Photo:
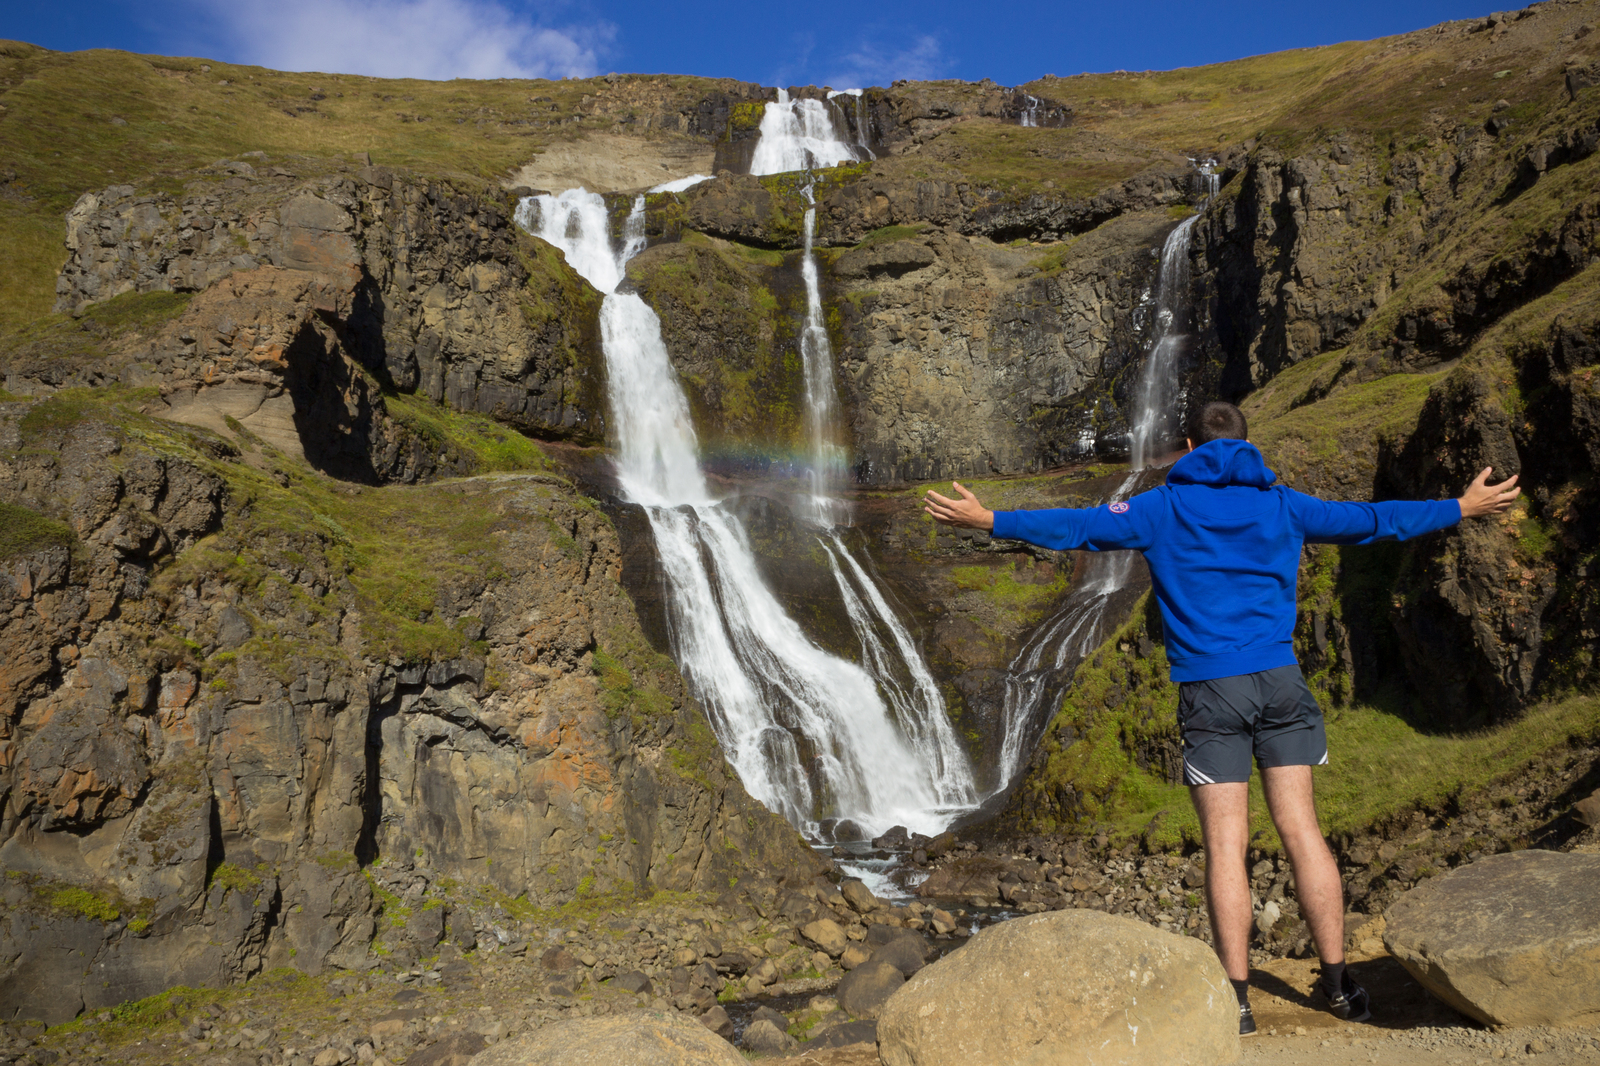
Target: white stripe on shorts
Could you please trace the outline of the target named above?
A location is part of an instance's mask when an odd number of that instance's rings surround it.
[[[1329,757],[1326,748],[1323,755],[1316,765],[1327,765],[1329,761]]]
[[[1213,779],[1200,772],[1185,760],[1184,765],[1186,784],[1191,785],[1207,784],[1216,783]]]

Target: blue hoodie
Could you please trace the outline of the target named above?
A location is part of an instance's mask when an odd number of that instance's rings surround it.
[[[1140,550],[1146,555],[1162,617],[1172,679],[1181,682],[1239,675],[1296,664],[1291,640],[1296,618],[1296,582],[1302,543],[1366,544],[1385,539],[1403,540],[1453,525],[1461,519],[1458,501],[1358,503],[1326,502],[1279,485],[1256,447],[1241,439],[1214,440],[1188,453],[1171,468],[1165,485],[1118,503],[1093,508],[996,512],[993,535],[1060,550]]]

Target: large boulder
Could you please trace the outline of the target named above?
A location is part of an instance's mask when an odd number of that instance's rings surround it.
[[[1214,951],[1198,940],[1165,933],[1137,921],[1085,910],[1042,913],[996,925],[974,936],[963,948],[921,970],[883,1007],[878,1020],[879,1051],[885,1066],[967,1066],[976,1061],[1035,1066],[1093,1063],[1097,1066],[1204,1066],[1233,1062],[1239,1055],[1237,1003]]]
[[[745,1059],[725,1040],[690,1018],[668,1011],[637,1011],[609,1017],[572,1019],[544,1027],[528,1035],[495,1044],[472,1059],[470,1066],[676,1066],[744,1066]]]
[[[1386,914],[1385,946],[1425,988],[1457,1010],[1489,1025],[1522,1026],[1591,1023],[1600,1011],[1600,867],[1600,856],[1529,850],[1490,856],[1419,885],[1391,905]]]

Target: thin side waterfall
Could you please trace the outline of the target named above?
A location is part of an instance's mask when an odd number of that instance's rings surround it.
[[[861,666],[822,651],[784,610],[760,574],[743,527],[729,509],[712,496],[699,465],[697,440],[686,399],[664,346],[658,318],[638,295],[617,292],[627,261],[644,246],[643,197],[638,198],[624,227],[621,249],[613,247],[603,198],[577,188],[560,194],[525,198],[518,207],[517,223],[563,251],[569,263],[604,295],[599,322],[609,381],[608,400],[618,445],[617,472],[623,495],[644,507],[666,579],[669,636],[680,667],[703,705],[725,755],[751,794],[813,837],[848,820],[861,833],[875,835],[897,824],[932,834],[948,823],[951,808],[971,804],[970,775],[963,764],[949,768],[934,725],[916,722],[915,701]],[[846,565],[857,590],[855,610],[868,618],[893,614],[874,603],[874,591]],[[869,668],[876,653],[893,658],[884,645],[863,657]]]
[[[835,90],[828,93],[830,103],[840,96],[852,97],[854,101],[855,135],[854,142],[863,157],[870,160],[876,158],[869,145],[870,138],[863,89],[856,89]]]
[[[777,101],[766,103],[759,131],[759,139],[752,157],[750,174],[764,175],[836,166],[857,159],[854,148],[840,140],[828,107],[821,101],[805,98],[791,101],[786,90],[779,88]]]
[[[1019,125],[1023,127],[1038,127],[1038,112],[1041,102],[1038,98],[1025,93],[1026,104],[1019,116]]]
[[[825,323],[814,244],[816,213],[812,183],[801,189],[807,205],[803,220],[803,252],[800,266],[808,304],[799,339],[804,382],[808,491],[799,508],[800,515],[817,530],[853,630],[861,646],[861,663],[877,682],[901,729],[921,758],[927,759],[944,809],[952,811],[972,806],[978,799],[971,764],[949,721],[948,709],[914,640],[865,566],[856,558],[837,529],[848,522],[848,509],[838,493],[847,472],[848,453],[840,417],[833,355]],[[817,144],[824,133],[833,133],[831,120],[824,128],[820,102],[808,100],[790,102],[781,90],[778,102],[768,104],[763,119],[761,140],[753,157],[752,174],[770,173],[767,167],[790,169],[803,157],[805,170],[852,158],[850,146],[838,140]],[[792,142],[797,125],[813,139],[802,146]],[[788,119],[794,113],[813,116],[797,124]],[[864,135],[865,124],[858,122],[858,140]],[[768,144],[769,134],[779,139]]]
[[[805,403],[810,485],[808,516],[814,525],[829,528],[843,523],[848,518],[842,503],[833,493],[843,481],[848,461],[846,449],[837,439],[839,428],[837,393],[833,378],[833,361],[820,295],[819,277],[813,249],[815,214],[812,184],[807,184],[802,191],[808,205],[803,218],[803,240],[802,275],[807,298],[807,308],[799,342],[805,386]]]
[[[1076,666],[1106,638],[1114,621],[1108,614],[1116,594],[1125,587],[1133,571],[1133,551],[1091,553],[1082,579],[1058,612],[1035,630],[1008,668],[1002,723],[1004,739],[998,765],[996,793],[1011,785],[1044,731],[1053,705]],[[1174,433],[1171,421],[1178,403],[1179,373],[1189,322],[1189,249],[1197,213],[1181,222],[1163,243],[1154,296],[1157,318],[1133,410],[1130,473],[1107,502],[1122,501],[1139,488],[1142,474]],[[1218,191],[1218,178],[1209,164],[1199,167],[1206,191],[1203,207]]]
[[[995,792],[1003,791],[1013,781],[1039,741],[1050,717],[1049,695],[1060,692],[1072,670],[1105,639],[1114,620],[1107,616],[1114,596],[1125,587],[1132,572],[1135,552],[1120,551],[1091,553],[1082,578],[1061,609],[1031,634],[1008,667],[1001,721],[1003,741],[997,768]],[[1133,472],[1119,485],[1108,502],[1124,501],[1140,483],[1140,472]]]
[[[1182,221],[1167,237],[1162,248],[1154,294],[1155,312],[1152,341],[1139,385],[1130,437],[1130,458],[1134,470],[1142,470],[1165,447],[1178,443],[1179,428],[1173,421],[1178,409],[1179,369],[1190,338],[1192,311],[1190,304],[1190,248],[1193,228],[1200,216],[1198,212]],[[1206,187],[1205,203],[1217,192],[1219,178],[1210,162],[1198,168]]]

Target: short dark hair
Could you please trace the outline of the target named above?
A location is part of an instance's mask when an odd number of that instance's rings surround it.
[[[1247,420],[1238,406],[1222,401],[1212,401],[1191,412],[1188,424],[1188,436],[1192,446],[1197,448],[1218,439],[1233,439],[1244,440],[1248,438]]]

